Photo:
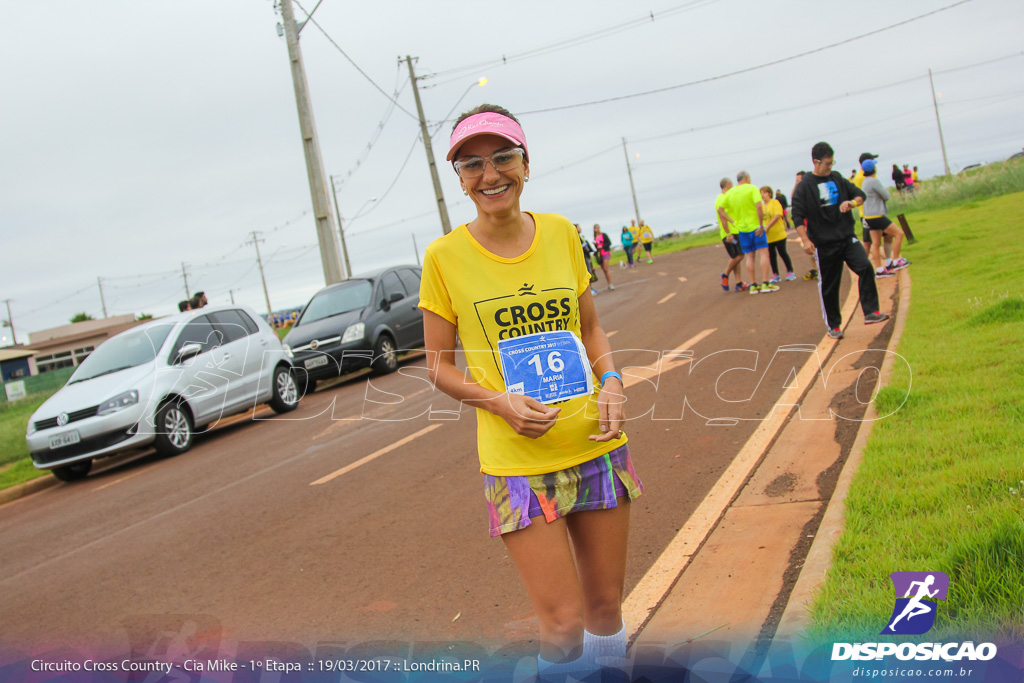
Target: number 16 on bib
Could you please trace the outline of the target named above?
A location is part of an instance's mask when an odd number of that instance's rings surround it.
[[[554,403],[593,393],[592,374],[582,341],[574,334],[568,331],[538,333],[500,341],[498,347],[507,392],[527,395],[543,403]]]

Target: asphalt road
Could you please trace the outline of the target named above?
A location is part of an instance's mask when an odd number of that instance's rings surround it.
[[[399,373],[370,380],[362,377],[317,390],[285,417],[263,408],[197,438],[192,451],[165,461],[150,453],[100,463],[84,482],[59,485],[0,507],[0,645],[29,654],[68,647],[92,653],[134,651],[169,656],[175,637],[216,651],[217,644],[274,641],[280,648],[313,649],[318,642],[458,641],[534,652],[536,626],[530,604],[500,540],[490,539],[476,454],[474,414],[430,387],[421,356],[407,360]],[[718,246],[656,257],[632,270],[613,269],[616,291],[602,291],[595,302],[621,368],[640,366],[627,388],[630,448],[647,492],[633,504],[627,591],[644,575],[778,398],[794,367],[774,359],[779,346],[817,343],[825,332],[814,282],[787,282],[774,294],[723,293],[717,279],[727,257]],[[806,270],[806,256],[794,254],[800,274]],[[692,361],[677,353],[690,349]]]

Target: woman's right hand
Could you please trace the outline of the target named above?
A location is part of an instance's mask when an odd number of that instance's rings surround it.
[[[520,394],[510,394],[506,393],[495,398],[492,411],[507,422],[518,435],[534,439],[544,435],[553,427],[561,408],[547,406],[531,397]]]

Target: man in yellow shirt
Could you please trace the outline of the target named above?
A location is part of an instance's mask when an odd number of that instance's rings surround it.
[[[731,273],[735,271],[737,280],[736,291],[742,291],[743,287],[742,277],[740,271],[740,264],[744,258],[737,235],[738,231],[733,220],[724,209],[725,198],[727,193],[734,185],[729,178],[723,178],[720,182],[721,193],[716,197],[715,204],[716,215],[723,244],[730,259],[725,272],[721,274],[721,284],[725,292],[730,291],[729,277]]]
[[[724,207],[727,213],[735,222],[748,276],[750,281],[749,290],[751,294],[775,292],[779,290],[778,286],[770,283],[770,274],[767,256],[768,245],[765,232],[762,196],[759,189],[751,183],[749,173],[741,170],[737,175],[738,184],[727,192],[724,201]],[[755,253],[761,251],[760,266],[763,284],[759,285],[755,275]]]

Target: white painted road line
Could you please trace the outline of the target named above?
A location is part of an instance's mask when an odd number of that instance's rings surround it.
[[[644,381],[658,377],[662,373],[692,362],[692,348],[699,342],[715,332],[718,328],[710,328],[699,333],[671,351],[666,351],[659,360],[658,367],[653,368],[648,366],[627,366],[622,370],[624,387],[629,387]]]
[[[676,296],[676,292],[673,292],[667,295],[657,302],[657,304],[662,304],[666,302],[675,296]]]
[[[146,470],[140,469],[132,474],[127,475],[119,478],[115,480],[92,489],[92,492],[97,492],[102,490],[143,473]]]
[[[403,446],[428,433],[442,426],[441,424],[435,424],[425,428],[346,466],[311,483],[311,486],[323,484],[343,475],[371,461]]]
[[[688,281],[686,277],[683,276],[679,276],[678,279],[681,282],[686,282]]]

